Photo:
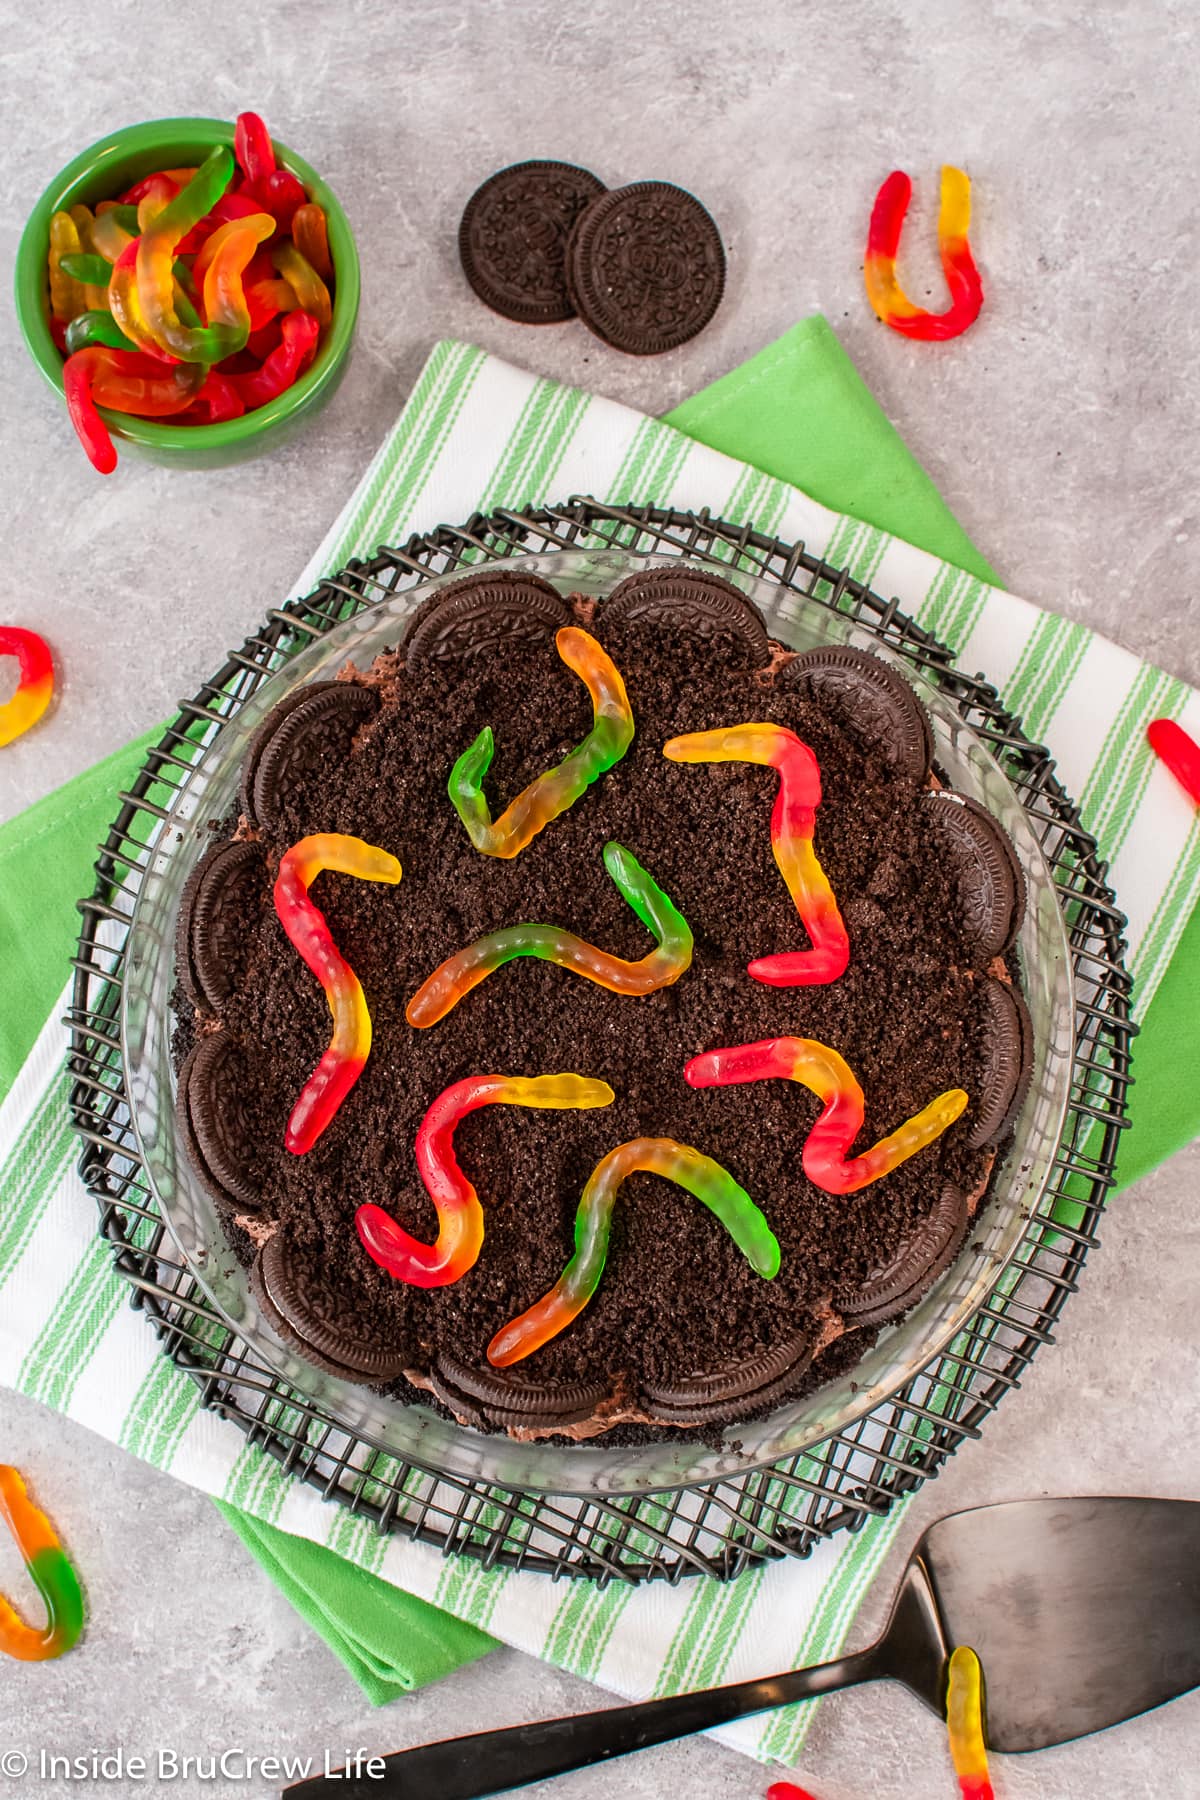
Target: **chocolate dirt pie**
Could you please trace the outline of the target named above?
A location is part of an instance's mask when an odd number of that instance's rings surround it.
[[[597,600],[560,592],[539,576],[490,566],[434,590],[395,649],[282,700],[252,740],[242,771],[240,816],[219,832],[185,888],[177,935],[179,1135],[276,1334],[317,1367],[519,1438],[718,1434],[852,1367],[880,1327],[912,1307],[956,1257],[1031,1077],[1033,1038],[1011,951],[1025,899],[1014,849],[988,812],[938,779],[929,723],[912,687],[890,663],[845,645],[795,654],[772,641],[754,604],[718,573],[677,563],[646,568]]]

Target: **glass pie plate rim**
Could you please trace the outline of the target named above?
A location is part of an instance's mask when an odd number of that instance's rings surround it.
[[[175,917],[182,885],[209,840],[207,821],[229,811],[247,742],[266,713],[293,689],[334,674],[349,661],[364,670],[380,649],[397,644],[409,614],[430,594],[463,578],[464,568],[421,581],[334,627],[272,674],[221,731],[213,751],[204,752],[155,836],[130,923],[121,1007],[122,1050],[135,1136],[169,1235],[209,1303],[267,1366],[352,1436],[432,1470],[521,1492],[628,1494],[704,1485],[808,1451],[885,1403],[950,1345],[1001,1280],[1045,1191],[1067,1116],[1075,1049],[1074,971],[1055,886],[1033,827],[1003,769],[938,687],[869,631],[814,599],[711,558],[605,548],[506,557],[504,568],[537,572],[566,592],[601,593],[638,569],[686,561],[732,580],[763,608],[771,635],[795,648],[842,642],[856,644],[897,665],[919,694],[933,722],[936,759],[955,789],[987,805],[1014,840],[1026,878],[1028,905],[1016,952],[1035,1029],[1035,1071],[1027,1098],[958,1258],[905,1318],[882,1329],[872,1347],[843,1375],[765,1417],[728,1425],[718,1445],[683,1430],[650,1444],[522,1442],[455,1424],[421,1403],[390,1399],[314,1368],[271,1330],[223,1233],[215,1205],[195,1177],[176,1134],[171,1039]]]

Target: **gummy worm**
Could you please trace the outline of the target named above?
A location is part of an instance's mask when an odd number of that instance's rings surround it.
[[[112,473],[118,459],[108,428],[97,409],[98,405],[144,417],[165,417],[181,413],[193,403],[206,374],[200,366],[173,364],[168,368],[162,360],[149,359],[132,350],[117,350],[94,344],[70,354],[63,370],[64,393],[71,422],[93,466],[102,474]]]
[[[361,1074],[371,1048],[371,1019],[361,984],[334,944],[326,919],[309,898],[308,889],[319,873],[326,869],[368,880],[396,884],[401,880],[401,865],[393,855],[350,835],[320,834],[301,839],[282,856],[274,889],[274,906],[287,936],[324,989],[335,1026],[330,1045],[298,1097],[288,1123],[285,1140],[287,1149],[298,1156],[312,1149]]]
[[[121,331],[106,308],[87,311],[78,315],[67,326],[65,334],[65,348],[68,356],[81,349],[98,345],[130,351],[136,350],[136,346]]]
[[[272,253],[273,264],[295,294],[295,303],[303,310],[315,316],[322,327],[327,328],[331,324],[332,302],[325,282],[293,242],[283,242]]]
[[[267,404],[295,381],[315,352],[320,329],[316,319],[300,310],[286,314],[283,320],[281,342],[266,357],[258,369],[246,374],[232,374],[227,378],[247,411]]]
[[[228,331],[238,338],[243,347],[250,330],[250,311],[243,285],[242,277],[258,246],[275,231],[274,221],[269,214],[259,213],[221,225],[204,245],[203,301],[210,329]]]
[[[843,1058],[834,1050],[812,1039],[780,1037],[704,1053],[692,1059],[684,1069],[685,1080],[693,1087],[726,1086],[767,1079],[785,1079],[803,1084],[823,1102],[823,1109],[806,1138],[802,1152],[802,1166],[808,1179],[825,1192],[842,1195],[854,1193],[890,1172],[939,1137],[967,1106],[969,1096],[961,1089],[948,1090],[863,1154],[849,1159],[847,1154],[864,1121],[863,1091]]]
[[[1200,805],[1200,746],[1175,720],[1155,719],[1147,728],[1147,737],[1152,749],[1195,803]]]
[[[333,279],[333,266],[329,251],[326,215],[322,207],[314,202],[307,202],[298,208],[292,220],[292,239],[299,251],[318,276],[327,283]]]
[[[98,213],[93,224],[93,242],[97,251],[114,265],[122,251],[134,240],[134,235],[124,224],[119,210],[111,210],[104,213]]]
[[[11,699],[0,706],[0,746],[7,745],[33,726],[45,712],[53,694],[53,662],[49,647],[39,635],[25,628],[0,626],[0,656],[14,656],[18,662],[19,684]]]
[[[49,227],[48,272],[52,315],[55,320],[65,323],[87,308],[87,301],[81,287],[62,266],[62,257],[80,253],[81,246],[77,223],[65,210],[53,213]]]
[[[812,949],[757,958],[747,966],[750,977],[773,986],[822,985],[837,980],[847,968],[850,952],[849,940],[834,894],[814,850],[815,814],[821,800],[820,770],[814,753],[791,730],[769,723],[751,723],[675,737],[664,745],[664,756],[679,762],[746,762],[770,766],[779,772],[779,788],[771,820],[771,841],[775,861],[812,942]]]
[[[235,124],[235,156],[247,179],[256,180],[273,172],[276,166],[274,148],[267,128],[261,117],[252,111],[246,111],[238,115]]]
[[[119,196],[119,204],[136,206],[148,192],[152,192],[157,184],[166,179],[177,189],[189,183],[198,173],[197,167],[183,167],[156,171],[139,179]]]
[[[191,181],[175,195],[136,240],[136,288],[139,307],[149,333],[163,349],[184,361],[210,364],[243,348],[247,334],[234,319],[220,317],[205,327],[185,326],[176,308],[173,260],[179,242],[211,209],[230,184],[235,166],[232,152],[226,146],[216,146]]]
[[[945,312],[935,315],[911,303],[900,286],[895,267],[901,234],[912,192],[911,180],[903,171],[892,171],[878,191],[871,217],[864,267],[864,277],[868,299],[877,316],[892,329],[911,338],[940,341],[958,336],[974,322],[983,304],[982,284],[969,246],[970,180],[964,171],[946,164],[941,171],[941,192],[938,228],[939,251],[952,302]]]
[[[47,1516],[29,1499],[22,1475],[11,1465],[0,1465],[0,1510],[20,1550],[28,1570],[46,1608],[48,1622],[43,1630],[27,1625],[4,1597],[0,1595],[0,1650],[16,1659],[30,1662],[55,1659],[75,1647],[83,1628],[83,1603],[77,1574]]]
[[[487,726],[455,763],[448,782],[449,796],[475,848],[484,854],[511,860],[550,822],[572,806],[586,789],[624,756],[634,736],[634,721],[621,675],[601,645],[585,630],[567,626],[556,632],[556,647],[562,660],[587,686],[594,708],[593,730],[553,769],[545,772],[524,789],[494,822],[481,788],[494,754],[493,730]]]
[[[98,254],[89,254],[82,251],[78,254],[67,254],[60,257],[59,264],[61,272],[83,287],[88,297],[87,304],[91,304],[90,296],[91,290],[98,287],[106,291],[111,267],[106,259]]]
[[[947,1702],[947,1719],[950,1751],[963,1800],[994,1800],[993,1789],[989,1778],[983,1724],[981,1665],[974,1649],[959,1645],[950,1657]]]
[[[717,1216],[757,1274],[769,1280],[778,1273],[781,1257],[778,1243],[758,1205],[721,1165],[695,1149],[666,1138],[638,1138],[617,1146],[599,1162],[587,1181],[575,1219],[575,1250],[558,1282],[538,1302],[498,1331],[486,1353],[492,1366],[505,1367],[524,1359],[566,1328],[586,1306],[600,1281],[606,1263],[613,1209],[623,1181],[637,1171],[651,1172],[684,1188]]]
[[[161,361],[172,363],[177,359],[164,349],[152,332],[143,312],[138,292],[136,271],[139,239],[131,236],[118,254],[113,266],[108,289],[109,310],[121,331],[143,352]]]
[[[410,1024],[422,1030],[438,1022],[475,987],[506,963],[527,955],[557,964],[618,994],[645,996],[675,982],[692,963],[693,935],[684,917],[628,850],[611,840],[602,851],[605,868],[626,902],[658,941],[658,947],[635,963],[617,957],[560,928],[528,922],[485,935],[440,964],[408,1003],[405,1016]]]
[[[357,1208],[356,1223],[360,1239],[372,1259],[401,1281],[426,1289],[456,1283],[478,1260],[484,1236],[484,1217],[477,1193],[459,1165],[453,1146],[454,1129],[468,1113],[488,1105],[511,1105],[543,1109],[589,1109],[609,1105],[616,1096],[608,1084],[569,1073],[528,1078],[492,1075],[470,1076],[447,1087],[429,1108],[417,1133],[415,1152],[419,1173],[438,1214],[438,1235],[432,1247],[421,1242],[397,1224],[383,1208],[369,1203]]]

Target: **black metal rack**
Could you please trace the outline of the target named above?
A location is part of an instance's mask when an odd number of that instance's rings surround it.
[[[169,724],[128,792],[98,857],[94,893],[83,901],[70,1024],[73,1119],[83,1142],[80,1173],[99,1204],[100,1230],[167,1355],[197,1384],[203,1405],[232,1421],[294,1476],[379,1526],[483,1562],[565,1576],[633,1581],[700,1573],[728,1577],[765,1558],[807,1555],[814,1543],[841,1529],[855,1529],[934,1474],[965,1438],[978,1438],[985,1420],[1045,1343],[1092,1247],[1123,1123],[1132,1034],[1122,927],[1102,862],[1045,749],[1030,742],[984,680],[956,670],[951,652],[890,602],[796,544],[699,514],[573,499],[563,506],[480,515],[353,562],[305,597],[276,610]],[[1046,1192],[1000,1282],[953,1343],[885,1402],[842,1432],[781,1463],[694,1488],[602,1499],[522,1493],[480,1484],[380,1451],[274,1374],[216,1313],[180,1260],[139,1157],[129,1109],[118,1029],[123,958],[134,901],[156,830],[222,727],[288,658],[339,623],[426,578],[487,559],[606,545],[646,552],[719,555],[850,617],[930,676],[999,760],[1022,801],[1055,878],[1069,937],[1078,995],[1076,1052],[1069,1112]]]

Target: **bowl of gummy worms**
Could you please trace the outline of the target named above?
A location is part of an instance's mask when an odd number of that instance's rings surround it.
[[[149,460],[179,467],[219,467],[255,457],[286,442],[334,394],[348,359],[359,302],[359,265],[351,228],[334,194],[312,168],[269,134],[260,116],[246,111],[234,123],[202,118],[153,121],[118,130],[81,153],[54,178],[35,205],[19,245],[15,285],[18,317],[27,346],[46,380],[65,400],[83,450],[101,474],[117,466],[115,438]]]

